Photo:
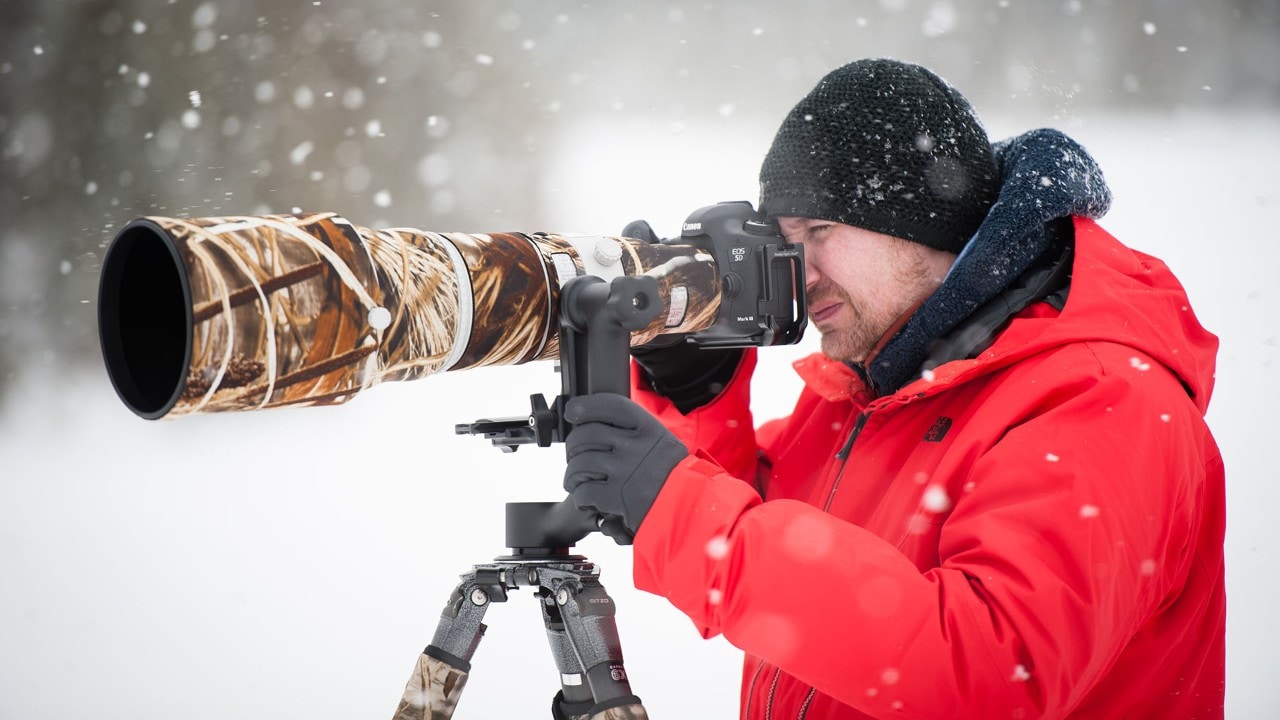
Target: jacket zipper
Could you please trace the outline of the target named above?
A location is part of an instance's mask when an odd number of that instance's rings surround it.
[[[871,413],[870,410],[864,410],[856,419],[855,424],[842,448],[836,453],[836,459],[841,461],[840,469],[833,483],[823,507],[824,512],[829,512],[845,470],[845,462],[851,452],[852,446],[863,429]]]
[[[816,688],[811,687],[802,705],[799,713],[796,720],[805,720],[811,703],[816,693]]]
[[[765,666],[765,662],[762,658],[757,667],[747,693],[748,705],[743,715],[745,717],[751,717],[750,710],[750,705],[754,697],[754,689],[758,678]],[[780,678],[780,668],[776,668],[767,701],[765,719],[769,720],[772,716],[772,708],[777,686]],[[816,688],[810,687],[798,713],[797,720],[805,720],[811,703],[816,694]]]
[[[765,666],[765,661],[761,659],[752,678],[747,695],[747,706],[744,710],[743,717],[750,717],[750,710],[751,704],[754,699],[754,689],[758,678]]]
[[[766,707],[765,720],[771,720],[773,707],[777,688],[780,678],[781,668],[775,668],[774,676],[770,688]]]
[[[856,439],[862,430],[870,414],[870,410],[865,410],[860,413],[850,434],[841,448],[836,454],[836,458],[842,461],[846,460]]]

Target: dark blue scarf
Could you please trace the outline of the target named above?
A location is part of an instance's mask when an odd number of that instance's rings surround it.
[[[1055,234],[1047,230],[1052,220],[1074,216],[1099,218],[1108,210],[1112,196],[1097,164],[1081,145],[1057,130],[1040,129],[997,143],[994,147],[1001,178],[1001,191],[985,219],[958,258],[940,287],[922,304],[863,370],[877,396],[890,394],[920,376],[924,364],[942,339],[957,332],[980,308],[1021,280],[1026,272],[1045,263],[1047,253],[1058,256],[1071,250],[1055,242]]]

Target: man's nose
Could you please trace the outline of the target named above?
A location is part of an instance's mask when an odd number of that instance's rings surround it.
[[[804,267],[805,273],[805,280],[806,290],[810,290],[822,279],[823,275],[819,266],[818,258],[806,252]]]

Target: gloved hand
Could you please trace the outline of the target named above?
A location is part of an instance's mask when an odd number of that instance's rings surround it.
[[[632,356],[650,380],[650,384],[657,393],[671,400],[680,412],[685,414],[712,401],[732,378],[743,356],[742,349],[702,349],[686,341],[682,335],[660,335],[647,344],[632,348]],[[623,229],[622,235],[655,244],[661,241],[646,220],[634,220]]]
[[[565,419],[573,425],[565,441],[568,460],[563,487],[571,494],[574,504],[581,509],[597,512],[604,516],[603,530],[619,544],[628,544],[634,536],[674,467],[689,454],[687,448],[654,417],[627,397],[610,393],[596,393],[569,399],[565,409]]]

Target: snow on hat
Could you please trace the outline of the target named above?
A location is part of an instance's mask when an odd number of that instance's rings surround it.
[[[830,220],[909,240],[957,254],[977,229],[999,192],[998,172],[988,137],[969,101],[939,77],[921,66],[888,59],[855,60],[829,73],[785,118],[760,169],[761,209],[770,216],[796,216]]]

